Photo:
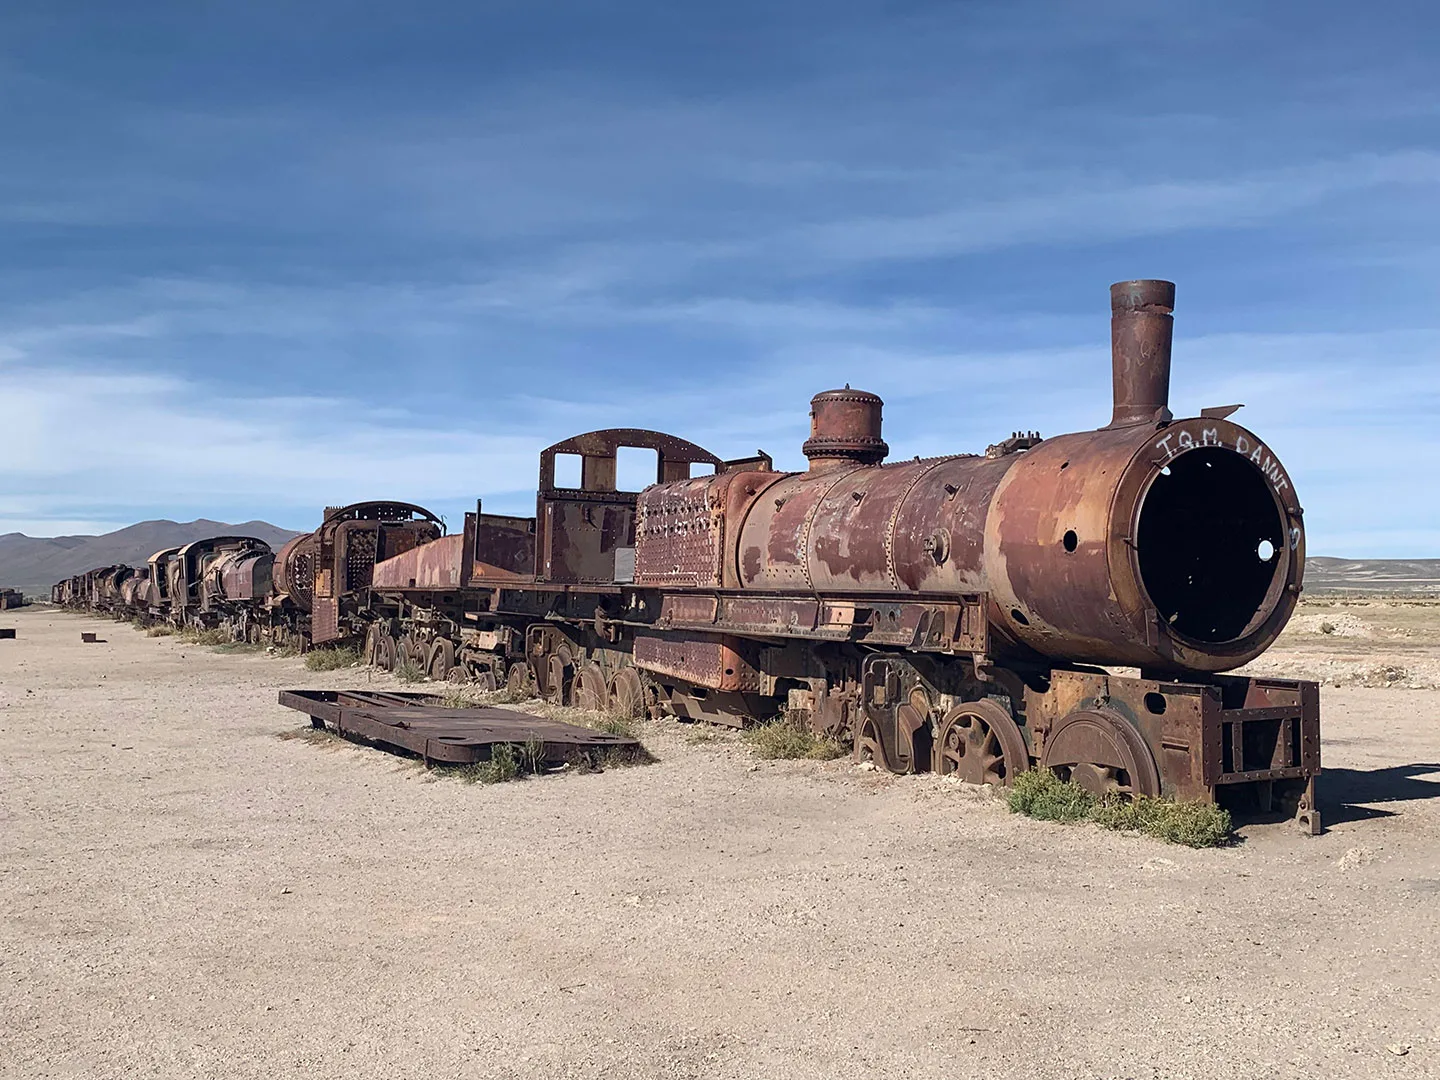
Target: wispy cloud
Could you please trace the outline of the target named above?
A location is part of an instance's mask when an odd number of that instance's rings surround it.
[[[1440,529],[1429,506],[1404,494],[1418,470],[1434,468],[1436,247],[1432,65],[1416,41],[1346,8],[1298,23],[1264,11],[1189,4],[1182,19],[1118,4],[920,5],[899,13],[873,5],[696,8],[682,29],[643,7],[579,5],[569,23],[516,4],[330,27],[333,9],[321,0],[281,33],[260,13],[126,11],[166,54],[166,64],[135,64],[86,21],[0,18],[1,137],[14,151],[0,180],[0,387],[16,450],[0,460],[0,521],[120,521],[168,508],[308,522],[327,501],[389,493],[457,511],[477,493],[508,510],[526,509],[539,447],[581,429],[638,424],[671,429],[734,456],[762,447],[797,466],[810,394],[847,381],[882,392],[896,455],[979,449],[1015,428],[1082,429],[1109,415],[1105,285],[1141,273],[1179,279],[1176,407],[1246,401],[1245,419],[1283,452],[1307,503],[1314,548],[1339,554],[1428,554],[1403,547]]]

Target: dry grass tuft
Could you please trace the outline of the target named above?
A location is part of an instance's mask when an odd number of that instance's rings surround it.
[[[416,683],[426,680],[426,673],[420,666],[410,661],[406,661],[398,665],[393,669],[392,674],[399,680],[406,683]]]
[[[233,639],[229,631],[222,628],[199,629],[187,628],[179,631],[176,636],[182,643],[206,646],[217,646],[231,643]]]
[[[245,642],[232,641],[214,647],[213,651],[218,654],[257,654],[265,651],[265,646],[257,644],[252,644]]]
[[[747,729],[742,736],[757,756],[763,759],[795,759],[832,760],[843,756],[850,751],[844,746],[833,740],[817,735],[789,719],[781,718],[768,723]]]
[[[277,738],[283,741],[299,740],[312,745],[336,745],[346,741],[341,735],[326,728],[320,727],[309,726],[285,730],[277,733]]]
[[[149,627],[146,631],[146,636],[154,638],[172,636],[177,633],[175,628],[166,624],[157,624]]]
[[[316,648],[305,655],[304,666],[311,671],[329,671],[353,667],[361,664],[362,658],[358,650],[352,647],[339,647],[335,648]]]

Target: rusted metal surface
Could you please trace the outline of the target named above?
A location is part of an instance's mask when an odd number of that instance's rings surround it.
[[[1231,803],[1244,797],[1260,802],[1251,808],[1264,812],[1281,803],[1303,816],[1305,828],[1318,832],[1319,819],[1313,808],[1313,782],[1321,770],[1319,688],[1315,682],[1211,675],[1204,680],[1124,677],[1095,672],[1055,670],[1044,689],[1024,689],[1024,714],[1035,739],[1037,761],[1095,790],[1163,794],[1182,799]]]
[[[692,633],[637,634],[634,641],[634,661],[637,666],[656,673],[680,679],[692,685],[725,691],[759,691],[762,687],[762,677],[757,665],[758,650],[754,644],[733,636]]]
[[[483,513],[478,500],[475,513],[466,515],[462,580],[466,584],[534,579],[536,553],[536,519]]]
[[[537,494],[536,570],[539,581],[586,584],[615,583],[617,550],[635,548],[636,493],[616,491],[617,455],[621,447],[655,451],[658,482],[686,481],[695,463],[722,469],[723,460],[691,442],[660,432],[641,429],[607,429],[583,434],[550,446],[541,453],[539,490]],[[559,487],[555,482],[555,460],[558,455],[576,455],[581,459],[581,485],[579,489]]]
[[[563,723],[512,710],[491,707],[445,708],[439,696],[421,693],[375,693],[354,691],[291,690],[279,692],[279,704],[309,715],[316,726],[325,726],[338,733],[416,754],[428,763],[467,764],[488,760],[495,745],[540,746],[540,757],[547,765],[559,765],[600,750],[639,749],[636,739]]]
[[[0,610],[6,610],[18,608],[28,603],[21,591],[16,589],[0,589]]]
[[[1108,428],[1042,440],[1033,432],[996,445],[987,456],[964,455],[879,465],[879,400],[853,389],[817,395],[813,418],[825,467],[798,474],[732,473],[653,488],[640,501],[636,582],[682,589],[724,586],[756,592],[829,596],[879,593],[988,594],[996,655],[1193,670],[1224,670],[1245,663],[1268,647],[1293,611],[1303,568],[1303,523],[1288,475],[1259,437],[1220,417],[1172,421],[1162,399],[1168,385],[1171,284],[1162,282],[1128,282],[1116,287],[1115,414]]]
[[[1172,415],[1168,407],[1175,294],[1174,283],[1158,280],[1134,280],[1111,285],[1112,333],[1113,427],[1170,421]]]
[[[871,465],[880,463],[890,452],[881,435],[883,401],[876,395],[865,391],[853,390],[847,385],[844,389],[827,391],[815,395],[811,402],[811,435],[802,448],[812,471],[848,464]]]
[[[313,557],[314,573],[309,631],[311,642],[318,644],[356,635],[364,628],[352,616],[361,591],[371,588],[376,565],[388,559],[396,558],[440,538],[444,530],[438,518],[425,508],[410,503],[377,501],[327,509],[321,527],[314,532]]]
[[[462,566],[465,538],[464,534],[452,534],[414,548],[408,552],[376,564],[371,584],[377,589],[436,589],[445,590],[458,588],[462,581]]]
[[[735,474],[722,474],[713,478],[700,478],[652,487],[640,495],[636,537],[635,584],[648,586],[721,587],[725,584],[723,574],[726,503]]]
[[[284,544],[276,556],[274,567],[274,580],[277,592],[304,611],[308,611],[312,605],[314,582],[315,533],[309,533],[294,537]]]

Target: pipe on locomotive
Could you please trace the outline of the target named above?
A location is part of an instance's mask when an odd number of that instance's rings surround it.
[[[1167,422],[1173,419],[1168,404],[1170,382],[1175,284],[1168,281],[1143,279],[1116,283],[1111,286],[1111,318],[1113,413],[1110,428],[1152,422]]]

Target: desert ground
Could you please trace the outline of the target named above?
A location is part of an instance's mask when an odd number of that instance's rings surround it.
[[[841,762],[761,762],[732,734],[668,722],[641,725],[655,764],[489,786],[464,784],[371,748],[291,736],[309,722],[276,704],[277,688],[391,684],[366,668],[314,674],[294,658],[228,654],[41,607],[0,614],[19,634],[0,648],[0,1077],[415,1077],[901,1078],[906,1077],[1440,1077],[1440,604],[1370,600],[1307,605],[1258,669],[1324,678],[1323,836],[1305,838],[1285,825],[1247,826],[1232,847],[1195,851],[1143,837],[1015,817],[994,794],[928,777],[891,778]]]

